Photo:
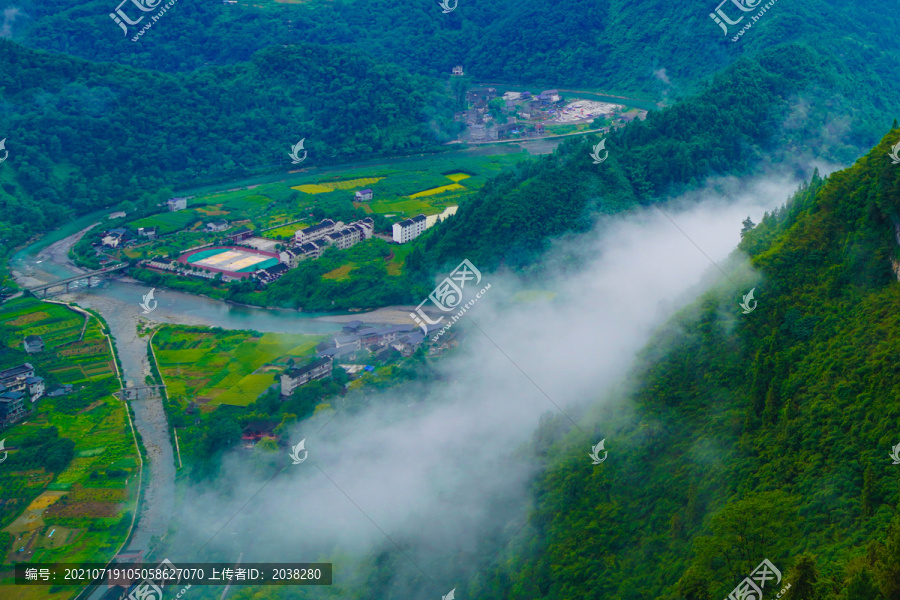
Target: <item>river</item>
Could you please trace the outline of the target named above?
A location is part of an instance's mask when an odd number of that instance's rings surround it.
[[[341,323],[357,319],[375,323],[412,323],[408,316],[414,306],[387,307],[367,313],[303,313],[293,310],[267,309],[243,306],[163,288],[155,289],[156,308],[146,315],[139,304],[150,288],[127,277],[117,277],[88,289],[83,282],[73,284],[69,293],[53,297],[98,311],[109,325],[121,363],[126,387],[141,386],[151,372],[147,351],[147,337],[138,336],[138,323],[212,326],[228,329],[250,329],[263,332],[318,334],[338,331]],[[149,457],[143,473],[150,479],[141,501],[139,518],[127,550],[147,552],[151,547],[151,538],[165,535],[175,508],[175,486],[176,464],[167,421],[161,398],[155,397],[129,401],[135,416],[134,423]],[[68,257],[69,250],[87,231],[102,224],[113,210],[105,209],[79,217],[14,254],[10,262],[10,270],[19,285],[26,287],[65,279],[86,272],[73,264]],[[551,152],[559,140],[539,140],[533,144],[521,146],[533,155]],[[229,187],[257,184],[289,176],[283,172],[240,182],[230,183]],[[513,148],[471,148],[464,152],[475,154],[493,154],[517,151]],[[406,160],[410,157],[365,161],[356,166],[372,166]],[[218,184],[192,191],[206,193],[227,184]],[[91,600],[98,597],[100,589],[90,594]],[[338,167],[322,167],[317,170],[324,172]],[[340,165],[342,170],[355,165]]]
[[[147,316],[139,305],[148,287],[124,276],[90,288],[83,285],[56,298],[98,311],[109,325],[122,366],[126,387],[140,386],[151,372],[147,351],[148,337],[138,337],[137,323],[200,325],[283,333],[316,334],[338,331],[342,322],[359,318],[374,322],[409,322],[410,307],[391,307],[363,314],[359,313],[310,314],[289,310],[268,309],[240,306],[209,298],[161,288],[154,291],[158,306]],[[134,414],[134,423],[142,438],[149,464],[145,464],[144,476],[149,478],[141,503],[139,518],[128,546],[129,551],[142,550],[146,553],[151,547],[151,538],[165,535],[175,508],[175,486],[176,464],[167,420],[161,399],[156,396],[130,401]],[[84,272],[68,259],[69,248],[91,228],[100,225],[110,211],[106,210],[86,215],[49,234],[15,254],[10,263],[12,274],[20,285],[27,286],[64,279]],[[88,596],[93,600],[103,591],[101,587]]]

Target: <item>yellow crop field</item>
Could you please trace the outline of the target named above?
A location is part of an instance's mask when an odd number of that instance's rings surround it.
[[[26,510],[41,510],[47,508],[58,500],[65,493],[55,492],[44,492],[29,504]]]
[[[447,191],[455,190],[466,189],[465,187],[457,183],[447,185],[426,190],[407,196],[407,197],[411,199],[427,196],[434,195]]]
[[[356,267],[356,263],[348,263],[333,270],[323,274],[322,278],[326,279],[339,280],[347,279],[350,272]]]
[[[333,182],[327,182],[319,185],[333,189],[340,189],[345,190],[372,185],[384,179],[384,177],[372,177],[368,178],[362,178]]]
[[[444,176],[452,181],[457,182],[468,178],[472,176],[465,173],[453,173]]]
[[[328,192],[336,190],[347,190],[372,185],[384,179],[384,177],[370,177],[366,178],[361,178],[332,182],[327,182],[316,184],[304,184],[290,188],[295,189],[306,193],[313,194]]]
[[[333,191],[331,188],[316,184],[302,184],[304,185],[295,186],[290,189],[294,189],[310,194],[315,194]]]

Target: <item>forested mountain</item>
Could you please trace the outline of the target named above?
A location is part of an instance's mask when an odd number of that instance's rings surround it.
[[[445,77],[454,65],[463,63],[468,74],[478,81],[499,81],[550,87],[584,86],[629,94],[642,92],[656,98],[671,98],[693,92],[695,86],[742,57],[755,55],[781,43],[806,43],[832,64],[838,78],[816,92],[831,99],[840,114],[854,124],[865,115],[884,115],[897,110],[900,93],[900,49],[884,41],[896,38],[895,25],[888,16],[897,10],[894,0],[795,0],[788,4],[777,3],[735,43],[731,40],[756,11],[725,33],[710,17],[719,3],[715,0],[686,5],[665,0],[569,0],[552,4],[536,0],[460,1],[456,9],[445,15],[434,0],[313,1],[296,4],[267,1],[227,5],[217,2],[178,2],[136,43],[130,38],[145,22],[129,27],[127,37],[108,15],[118,6],[114,0],[0,0],[0,10],[7,6],[13,11],[6,21],[12,37],[34,47],[150,69],[177,71],[247,61],[255,51],[276,45],[306,43],[353,46],[382,61],[398,64],[412,72]],[[865,142],[857,147],[856,157],[877,142],[884,128],[868,125]],[[127,1],[121,9],[134,20],[143,14]],[[843,123],[834,123],[828,133],[836,139],[843,137]],[[736,20],[741,13],[729,1],[722,10]],[[758,8],[765,4],[759,0],[746,0],[744,6]]]
[[[900,107],[900,51],[879,41],[892,38],[891,1],[828,3],[816,0],[796,0],[788,9],[776,4],[737,44],[708,17],[714,6],[686,7],[662,0],[542,3],[532,0],[461,4],[447,15],[435,4],[418,0],[286,4],[266,0],[260,3],[177,2],[136,43],[108,16],[118,6],[105,0],[0,0],[3,18],[0,35],[26,45],[96,61],[119,63],[120,67],[31,52],[8,42],[1,43],[0,129],[12,154],[0,174],[0,238],[11,246],[75,213],[128,201],[153,201],[196,179],[224,180],[245,175],[251,169],[280,163],[286,145],[305,137],[311,158],[339,162],[374,154],[417,150],[445,140],[453,129],[447,97],[432,94],[436,77],[460,62],[473,79],[513,81],[529,85],[580,86],[647,94],[659,98],[691,97],[721,68],[745,57],[768,56],[762,68],[798,80],[784,85],[774,106],[752,96],[756,86],[748,74],[747,87],[728,90],[727,103],[709,95],[706,110],[657,126],[671,145],[653,148],[652,124],[616,156],[641,198],[672,163],[689,164],[678,181],[731,167],[685,156],[684,138],[702,139],[710,126],[726,140],[706,140],[706,146],[722,146],[732,135],[717,112],[729,113],[728,126],[753,147],[770,127],[789,137],[795,151],[813,150],[823,159],[849,163],[871,146]],[[803,42],[810,58],[797,62],[797,49],[772,50],[791,40]],[[132,2],[121,5],[131,19],[139,18]],[[688,123],[691,131],[668,129],[675,123]],[[734,153],[740,143],[725,152],[716,151],[718,160]],[[820,126],[810,128],[810,113]],[[691,112],[690,102],[677,110]],[[766,110],[766,122],[755,119]]]
[[[623,402],[634,403],[635,413],[612,409],[600,419],[604,432],[615,431],[617,460],[595,468],[585,459],[585,436],[559,437],[563,419],[546,421],[535,439],[557,440],[545,456],[565,455],[547,468],[534,487],[535,509],[529,521],[538,534],[465,594],[483,599],[644,598],[707,600],[723,597],[765,557],[783,567],[795,600],[894,600],[900,597],[900,468],[887,456],[898,441],[900,378],[896,357],[900,355],[900,283],[896,274],[900,251],[895,233],[900,222],[900,166],[891,163],[887,152],[900,138],[900,129],[894,129],[877,148],[850,168],[822,180],[818,176],[743,238],[739,248],[751,257],[757,278],[724,283],[666,324],[646,348]],[[737,305],[741,295],[755,285],[758,309],[742,315]]]
[[[459,211],[446,225],[427,232],[421,241],[423,270],[430,273],[467,257],[488,269],[504,264],[518,269],[530,265],[555,235],[589,230],[597,215],[615,212],[639,202],[649,203],[694,187],[706,178],[715,175],[760,173],[777,165],[781,168],[799,166],[798,158],[807,159],[807,139],[816,138],[827,153],[828,143],[820,137],[834,118],[834,105],[814,92],[839,80],[830,63],[807,46],[785,45],[763,53],[756,59],[743,59],[716,78],[703,91],[667,109],[651,112],[647,119],[612,133],[605,144],[610,157],[600,165],[593,164],[589,149],[599,138],[569,139],[554,154],[493,181]],[[865,135],[857,129],[830,147],[831,153],[849,158]],[[493,232],[489,237],[479,233],[486,230]],[[882,130],[891,123],[882,121]]]
[[[269,48],[254,55],[249,62],[177,74],[168,74],[37,51],[0,39],[0,138],[5,138],[9,157],[0,167],[0,242],[8,248],[77,214],[127,201],[143,204],[165,200],[175,187],[192,185],[201,180],[235,178],[260,167],[290,167],[289,150],[304,137],[308,166],[432,148],[445,139],[440,132],[453,116],[428,79],[408,74],[398,66],[380,64],[356,51],[309,45]]]
[[[246,61],[256,50],[274,45],[308,42],[352,45],[411,70],[438,76],[462,61],[477,79],[580,85],[659,92],[666,88],[665,77],[683,87],[704,78],[742,56],[783,42],[804,41],[816,44],[872,82],[897,70],[898,49],[874,42],[894,37],[893,25],[888,17],[897,7],[891,0],[828,2],[824,0],[798,0],[785,7],[777,3],[740,43],[733,43],[708,15],[717,8],[717,1],[682,4],[659,0],[599,0],[570,0],[550,4],[536,0],[460,1],[456,9],[446,15],[433,0],[312,1],[296,5],[271,1],[225,5],[218,2],[176,2],[154,29],[134,44],[108,16],[119,3],[114,0],[1,0],[0,8],[15,7],[14,17],[8,21],[12,36],[36,47],[97,59],[165,70],[190,70],[207,64]],[[129,2],[121,9],[134,20],[143,14]],[[747,0],[746,7],[761,6],[759,0]]]

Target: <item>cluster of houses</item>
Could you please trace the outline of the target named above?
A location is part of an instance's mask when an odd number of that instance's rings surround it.
[[[280,380],[281,397],[288,397],[298,388],[312,381],[326,378],[332,375],[334,368],[343,368],[353,377],[362,372],[374,371],[374,366],[351,363],[362,358],[371,359],[375,362],[386,361],[398,356],[408,357],[425,342],[426,336],[418,327],[411,325],[374,325],[355,320],[344,325],[340,334],[318,346],[316,358],[306,365],[289,369],[282,374]],[[242,441],[245,448],[251,448],[260,441],[267,439],[278,441],[278,436],[275,432],[278,422],[261,420],[247,423],[242,432]],[[431,348],[432,355],[457,345],[455,331],[442,340],[441,346]],[[429,326],[429,334],[438,329],[440,325]]]
[[[343,326],[340,334],[320,344],[317,348],[316,360],[305,366],[288,370],[281,377],[281,394],[289,397],[294,390],[310,381],[330,376],[335,362],[355,361],[364,358],[370,358],[377,362],[385,362],[398,356],[409,357],[426,341],[425,333],[416,325],[374,325],[355,320]],[[443,343],[452,345],[452,336],[445,339]],[[432,325],[428,333],[441,327],[438,325]],[[348,365],[348,372],[353,369]]]
[[[30,410],[31,404],[37,401],[45,393],[45,383],[43,378],[36,376],[34,367],[29,363],[19,365],[0,371],[0,428],[8,426],[22,419]],[[30,401],[28,405],[25,404],[26,400]]]
[[[150,240],[158,238],[158,227],[139,227],[134,231],[119,227],[105,231],[98,248],[98,254],[102,252],[102,247],[116,249],[136,244],[143,238]],[[174,212],[187,209],[187,197],[176,197],[168,200],[166,204],[169,211]],[[226,231],[230,226],[229,222],[223,219],[218,219],[206,224],[205,229],[210,232],[219,232]],[[229,237],[236,236],[247,236],[251,233],[249,229],[244,228],[229,234]],[[112,213],[109,218],[124,217],[126,213]]]
[[[374,221],[369,217],[346,225],[342,222],[325,219],[318,224],[296,231],[290,247],[286,248],[279,253],[280,262],[290,268],[296,267],[299,262],[307,258],[318,259],[327,247],[332,246],[342,250],[349,248],[360,242],[371,238],[374,233]]]
[[[538,94],[533,94],[529,91],[519,92],[506,92],[501,96],[495,87],[470,89],[466,95],[468,110],[464,113],[458,114],[457,119],[464,121],[468,127],[470,140],[475,141],[505,139],[515,134],[529,133],[537,136],[545,134],[544,125],[540,121],[549,119],[558,103],[564,100],[556,89],[545,90]],[[500,108],[501,114],[507,116],[509,122],[493,126],[494,115],[490,112],[489,104],[498,97],[504,101]]]

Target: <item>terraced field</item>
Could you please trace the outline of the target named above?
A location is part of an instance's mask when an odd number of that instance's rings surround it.
[[[97,380],[112,376],[115,370],[106,338],[102,335],[100,322],[91,317],[85,327],[85,316],[65,306],[23,297],[0,305],[0,325],[10,338],[9,346],[23,350],[24,337],[37,334],[44,341],[45,351],[29,356],[29,362],[52,374],[62,383],[73,383],[84,380]]]
[[[119,388],[112,352],[102,332],[100,322],[62,305],[24,297],[0,305],[0,334],[9,348],[0,350],[0,369],[27,362],[33,365],[37,375],[44,378],[48,392],[63,383],[72,383],[72,394],[40,398],[34,403],[26,402],[33,413],[0,434],[10,455],[0,465],[0,559],[4,562],[102,562],[111,558],[125,539],[130,525],[138,486],[139,460],[124,404],[110,393]],[[46,350],[28,356],[20,349],[24,335],[42,335]],[[14,597],[9,581],[0,581],[0,597]]]

